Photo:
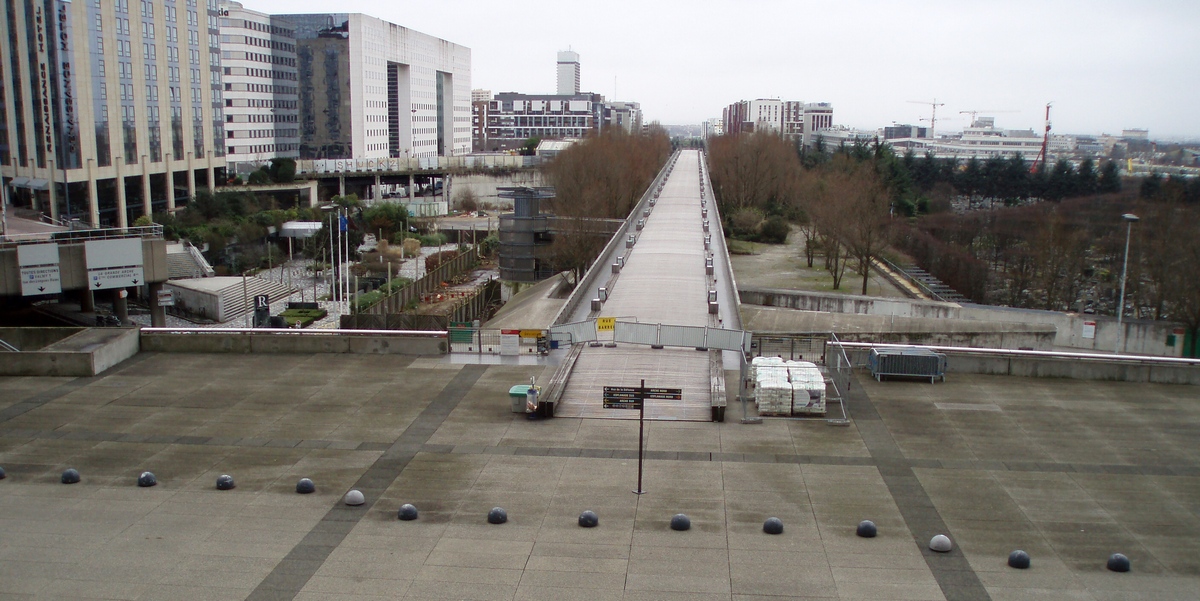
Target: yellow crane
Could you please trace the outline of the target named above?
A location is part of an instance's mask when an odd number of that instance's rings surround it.
[[[946,104],[942,103],[938,103],[935,97],[932,101],[906,101],[910,103],[923,104],[931,106],[930,130],[929,135],[930,138],[934,138],[937,118],[936,116],[937,108]]]

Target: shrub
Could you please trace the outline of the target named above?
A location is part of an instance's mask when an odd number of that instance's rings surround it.
[[[758,238],[760,242],[776,244],[782,244],[786,242],[790,229],[787,220],[780,216],[770,216],[760,227]]]
[[[301,328],[306,327],[314,322],[327,316],[327,311],[323,309],[287,309],[279,315],[285,319],[289,327],[296,327],[298,323]]]
[[[762,213],[757,209],[750,207],[745,207],[736,210],[728,217],[731,236],[747,239],[753,239],[758,235],[763,219]]]

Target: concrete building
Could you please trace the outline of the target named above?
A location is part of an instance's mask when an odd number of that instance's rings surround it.
[[[601,126],[602,130],[611,127],[620,127],[628,133],[641,133],[643,128],[643,121],[640,103],[634,102],[613,101],[604,104],[604,120]]]
[[[281,18],[246,9],[239,2],[223,1],[220,6],[222,72],[225,102],[225,133],[226,159],[229,172],[244,175],[275,158],[299,158],[299,112],[296,43],[293,24]]]
[[[572,51],[559,51],[557,59],[557,95],[569,96],[579,94],[581,87],[579,54]]]
[[[895,125],[883,127],[883,140],[889,140],[907,138],[924,138],[928,137],[928,128],[905,124],[893,124]]]
[[[487,139],[488,110],[491,99],[491,90],[475,89],[472,93],[472,126],[471,131],[472,146],[471,151],[475,153],[487,151]]]
[[[211,188],[225,174],[225,145],[218,0],[47,0],[43,2],[7,2],[2,7],[0,57],[4,89],[0,119],[0,172],[13,206],[30,208],[57,219],[77,219],[92,225],[124,226],[153,211],[175,210],[178,199],[194,195],[198,186]]]
[[[704,121],[703,126],[703,137],[706,139],[712,137],[720,136],[724,134],[723,120],[720,118],[711,118]]]
[[[471,49],[360,13],[281,15],[295,25],[299,87],[300,141],[300,159],[334,159],[434,157],[467,154],[471,149]]]
[[[592,132],[601,130],[605,119],[606,107],[603,96],[596,94],[583,94],[567,96],[553,95],[532,95],[507,92],[496,94],[487,107],[486,151],[508,150],[520,147],[528,138],[552,139],[581,138]]]
[[[725,132],[730,134],[747,133],[758,131],[771,131],[793,139],[799,139],[804,145],[809,146],[814,142],[813,132],[833,126],[833,111],[831,103],[807,103],[800,101],[784,101],[777,99],[740,100],[723,109],[722,120]]]

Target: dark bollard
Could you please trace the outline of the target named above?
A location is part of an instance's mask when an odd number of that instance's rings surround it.
[[[770,517],[764,522],[763,529],[764,533],[775,535],[783,533],[783,523],[778,517]]]
[[[296,485],[296,492],[300,494],[310,494],[316,491],[315,485],[311,479],[307,478],[301,478]]]
[[[398,519],[408,521],[416,520],[418,517],[418,510],[413,504],[403,504],[398,511]]]
[[[487,517],[487,521],[491,524],[502,524],[507,522],[507,513],[502,507],[495,507],[490,510]]]
[[[1120,553],[1114,553],[1109,557],[1106,568],[1111,571],[1124,573],[1130,571],[1131,567],[1131,562],[1128,557]]]
[[[138,487],[151,487],[156,485],[157,481],[155,476],[152,472],[146,471],[139,475],[137,482]]]
[[[682,531],[690,530],[690,519],[687,515],[680,513],[672,517],[670,524],[671,530]]]
[[[1028,569],[1031,564],[1030,556],[1024,550],[1015,550],[1008,556],[1008,565],[1013,568],[1018,569]]]
[[[216,488],[219,490],[230,490],[234,488],[235,484],[231,475],[223,474],[216,479]]]
[[[81,477],[78,471],[73,468],[69,468],[62,472],[61,481],[64,484],[72,484],[80,482]]]
[[[598,526],[598,516],[593,510],[586,510],[581,513],[578,519],[579,526],[587,528]]]
[[[877,536],[877,528],[874,522],[867,520],[863,520],[858,525],[856,531],[857,536],[865,538],[873,538]]]
[[[6,474],[4,469],[1,466],[0,469],[0,479],[4,479],[6,478]]]

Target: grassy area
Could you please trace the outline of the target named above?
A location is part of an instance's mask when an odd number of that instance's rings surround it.
[[[289,309],[284,311],[280,314],[286,321],[289,327],[296,327],[298,323],[301,328],[309,326],[314,322],[327,316],[327,311],[323,309]]]
[[[732,239],[731,238],[726,240],[728,251],[731,255],[752,255],[759,254],[762,244],[747,241]]]

